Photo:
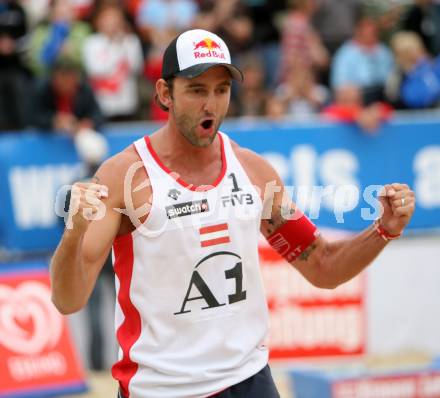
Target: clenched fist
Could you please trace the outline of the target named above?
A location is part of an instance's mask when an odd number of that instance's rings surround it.
[[[405,184],[394,183],[389,185],[385,185],[384,190],[381,195],[380,200],[383,206],[383,214],[380,220],[380,223],[387,232],[392,235],[397,235],[401,234],[413,215],[415,207],[415,196],[413,191]]]
[[[68,218],[66,225],[66,229],[74,229],[79,232],[84,232],[88,227],[90,221],[102,219],[105,214],[106,208],[104,204],[101,200],[108,198],[108,189],[106,186],[94,183],[89,183],[77,182],[72,186]]]

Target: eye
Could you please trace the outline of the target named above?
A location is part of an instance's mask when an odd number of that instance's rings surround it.
[[[229,88],[225,86],[226,87],[222,87],[217,90],[219,92],[217,93],[224,94],[228,93],[229,89]]]
[[[201,88],[194,88],[190,91],[193,91],[191,92],[197,95],[203,94],[203,89]]]

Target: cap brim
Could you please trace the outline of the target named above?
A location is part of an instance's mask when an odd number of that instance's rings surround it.
[[[223,66],[227,68],[230,73],[232,78],[240,82],[244,81],[243,80],[243,74],[240,69],[235,66],[231,64],[225,63],[206,63],[194,65],[183,70],[177,73],[176,76],[189,78],[193,78],[198,76],[205,72],[213,67],[219,66]]]

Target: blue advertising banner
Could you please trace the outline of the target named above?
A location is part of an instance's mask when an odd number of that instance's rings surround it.
[[[63,220],[56,216],[54,209],[54,199],[59,188],[76,180],[83,174],[83,168],[75,152],[73,144],[69,138],[49,135],[17,133],[0,136],[0,202],[2,206],[0,212],[0,246],[9,250],[49,250],[55,246],[63,229]]]
[[[255,130],[247,133],[235,132],[229,135],[241,145],[248,147],[262,155],[272,163],[280,174],[285,184],[291,187],[293,197],[301,208],[320,226],[356,231],[366,227],[375,218],[374,209],[374,200],[380,185],[396,182],[406,183],[416,191],[417,207],[409,228],[414,230],[440,228],[440,120],[411,122],[397,120],[385,126],[374,136],[367,135],[354,126],[346,125],[324,125],[303,127],[259,125]]]
[[[399,118],[384,126],[374,135],[365,135],[356,126],[315,123],[299,125],[246,120],[225,122],[221,128],[237,143],[262,155],[274,166],[288,187],[288,191],[301,207],[319,226],[355,231],[365,228],[376,216],[377,205],[374,199],[382,183],[401,182],[409,184],[415,191],[418,199],[416,211],[409,228],[413,230],[440,228],[440,118]],[[57,191],[63,186],[71,183],[85,174],[75,151],[72,140],[66,137],[29,133],[0,135],[0,199],[2,206],[0,213],[0,246],[9,250],[51,250],[56,246],[63,228],[63,220],[56,215],[54,210]],[[152,132],[158,126],[150,124],[111,125],[106,132],[111,154],[115,154],[141,136]]]

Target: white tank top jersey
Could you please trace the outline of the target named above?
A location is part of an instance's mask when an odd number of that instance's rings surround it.
[[[212,186],[205,188],[188,185],[163,165],[152,147],[148,137],[137,140],[135,146],[149,176],[153,194],[152,207],[145,223],[131,233],[115,238],[113,249],[117,296],[115,323],[119,349],[118,360],[112,370],[123,394],[131,398],[205,398],[242,381],[259,372],[268,363],[268,350],[265,344],[268,331],[268,311],[259,267],[258,244],[262,207],[260,196],[233,152],[229,138],[220,132],[222,172]]]

